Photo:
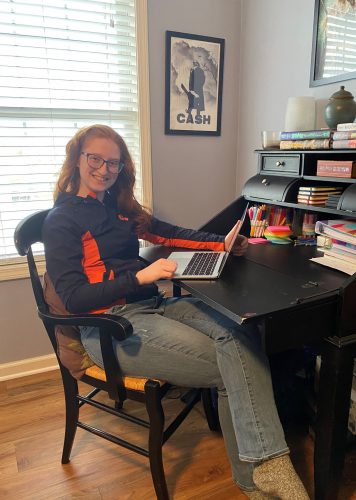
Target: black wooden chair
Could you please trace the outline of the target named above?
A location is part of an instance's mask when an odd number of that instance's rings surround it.
[[[165,429],[165,418],[162,401],[172,386],[165,381],[122,376],[112,345],[112,337],[118,340],[125,339],[132,331],[132,326],[125,318],[107,314],[92,314],[70,315],[62,308],[45,300],[44,288],[40,280],[32,250],[32,244],[42,241],[42,224],[49,210],[44,210],[29,216],[19,223],[15,231],[14,238],[18,253],[22,256],[26,256],[33,290],[37,306],[38,314],[44,325],[58,359],[64,388],[66,415],[65,433],[62,457],[62,464],[68,464],[77,426],[103,438],[149,458],[152,479],[158,500],[165,500],[169,498],[165,477],[162,458],[162,446],[180,425],[201,397],[210,430],[218,430],[218,420],[210,389],[188,389],[181,399],[184,404],[183,408],[170,424]],[[85,404],[142,426],[148,428],[148,447],[143,448],[118,436],[92,426],[79,420],[79,410]],[[104,364],[104,370],[94,364],[85,352],[80,340],[78,326],[98,326],[100,331],[100,342]],[[123,406],[125,399],[139,401],[146,406],[148,421],[126,413]],[[78,391],[78,379],[94,387],[87,395],[81,395]],[[113,402],[111,406],[94,398],[100,391],[104,391]],[[52,286],[47,277],[46,286]]]

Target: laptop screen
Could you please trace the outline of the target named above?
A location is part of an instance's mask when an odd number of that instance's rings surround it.
[[[230,243],[228,248],[226,249],[227,253],[230,253],[233,247],[237,237],[244,223],[245,219],[248,209],[249,204],[247,202],[247,204],[241,217],[235,227],[235,231],[232,239]]]

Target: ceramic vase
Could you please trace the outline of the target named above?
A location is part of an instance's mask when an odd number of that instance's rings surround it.
[[[346,91],[344,86],[341,86],[339,91],[335,92],[330,98],[324,113],[325,121],[329,128],[332,129],[336,128],[339,123],[350,123],[354,121],[356,116],[356,102],[354,101],[354,97],[350,92]]]

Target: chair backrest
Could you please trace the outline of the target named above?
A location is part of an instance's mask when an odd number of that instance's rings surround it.
[[[20,222],[15,229],[14,238],[16,248],[19,254],[27,257],[29,273],[38,311],[40,316],[56,354],[63,378],[63,383],[68,384],[73,382],[72,378],[79,379],[83,376],[86,368],[94,364],[89,358],[81,344],[78,329],[72,326],[56,325],[55,322],[46,320],[43,316],[48,317],[50,313],[64,315],[68,314],[56,293],[48,275],[44,275],[43,285],[40,279],[31,246],[36,243],[43,242],[42,233],[42,229],[44,221],[50,209],[31,214]]]
[[[20,256],[27,256],[28,265],[31,282],[36,302],[38,309],[42,312],[48,312],[48,307],[44,299],[43,288],[38,273],[31,246],[35,243],[39,242],[43,242],[42,235],[42,231],[43,223],[50,209],[46,209],[28,216],[19,223],[15,229],[14,238],[15,246]]]

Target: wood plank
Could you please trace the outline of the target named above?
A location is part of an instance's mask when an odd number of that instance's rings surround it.
[[[16,458],[15,447],[12,442],[8,442],[4,444],[0,444],[0,482],[3,477],[14,474],[16,475],[18,471]]]
[[[0,498],[28,500],[69,499],[77,498],[109,500],[130,499],[150,500],[155,498],[147,459],[99,438],[79,429],[74,444],[71,462],[64,466],[60,464],[64,430],[64,413],[63,392],[59,378],[50,376],[31,381],[27,378],[25,385],[12,384],[0,397],[0,423],[2,431],[0,437]],[[225,451],[223,440],[220,434],[209,432],[202,407],[198,405],[164,447],[164,460],[169,490],[173,498],[178,500],[197,499],[245,499],[245,495],[232,483],[229,463]],[[313,442],[304,429],[288,429],[287,439],[292,449],[292,459],[310,494],[313,492]],[[348,452],[343,486],[339,498],[356,500],[356,479],[355,474],[356,450]],[[85,412],[88,419],[95,424],[104,424],[106,428],[112,430],[118,427],[117,419],[110,415],[104,415],[88,407]],[[125,434],[132,436],[134,432],[138,443],[144,444],[146,437],[146,430],[134,431],[131,423],[120,424]],[[172,412],[180,401],[174,399],[169,401],[168,413]],[[133,411],[144,416],[135,402],[129,402]]]
[[[6,500],[67,500],[72,499],[99,500],[151,500],[155,498],[148,462],[146,458],[78,429],[69,464],[64,465],[60,463],[63,443],[65,415],[63,392],[59,370],[2,382],[0,388],[0,498]],[[243,500],[247,498],[232,482],[230,467],[221,435],[208,429],[203,409],[199,403],[193,410],[182,425],[164,446],[164,462],[168,487],[172,500]],[[288,426],[286,437],[292,451],[291,458],[312,498],[313,492],[313,442],[304,427]],[[113,416],[104,414],[90,407],[81,409],[84,419],[94,425],[101,425],[112,432],[119,428],[125,436],[136,439],[136,443],[142,446],[147,442],[147,431],[136,427]],[[344,478],[340,494],[341,500],[356,500],[356,448],[347,453]],[[124,406],[139,416],[145,416],[139,404],[129,401]],[[167,401],[166,410],[169,418],[180,403],[178,398]],[[80,383],[80,391],[90,390],[87,385]],[[108,401],[104,395],[101,400]]]

